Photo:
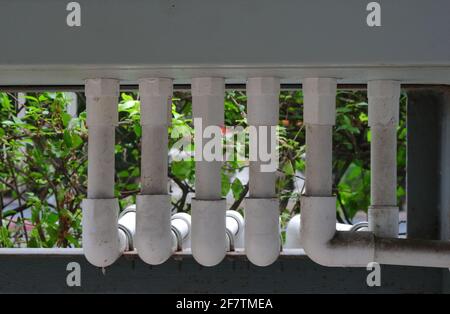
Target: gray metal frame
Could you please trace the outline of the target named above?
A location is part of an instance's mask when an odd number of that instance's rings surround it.
[[[333,0],[189,0],[77,0],[81,5],[81,27],[67,27],[66,22],[66,6],[69,1],[53,0],[0,0],[0,39],[3,44],[0,54],[0,85],[23,85],[50,84],[76,85],[91,77],[115,77],[128,84],[143,76],[166,76],[175,78],[177,83],[187,82],[195,76],[223,76],[230,82],[244,82],[248,76],[280,76],[285,83],[296,83],[304,77],[325,76],[337,77],[341,83],[364,83],[370,79],[397,79],[405,83],[450,84],[449,0],[381,0],[381,27],[369,27],[366,23],[368,1],[358,0],[337,1]]]
[[[174,77],[176,84],[188,84],[193,76],[224,76],[228,84],[242,84],[250,76],[279,76],[283,84],[297,84],[305,77],[337,77],[340,84],[364,84],[371,79],[398,79],[404,84],[450,84],[449,0],[378,0],[382,8],[382,27],[368,27],[365,22],[367,0],[281,0],[277,1],[267,0],[78,0],[82,8],[82,27],[69,27],[65,24],[67,0],[0,0],[0,43],[0,87],[20,90],[25,86],[51,86],[80,88],[85,78],[110,77],[120,79],[123,85],[135,84],[138,78],[152,76]],[[104,273],[87,263],[80,251],[54,251],[50,254],[0,254],[0,293],[29,292],[121,292],[134,293],[157,292],[237,293],[366,292],[450,292],[449,270],[391,266],[382,266],[382,287],[367,288],[365,269],[320,267],[303,255],[283,256],[269,268],[259,268],[252,265],[241,255],[228,256],[218,267],[202,268],[189,256],[175,256],[161,266],[151,267],[140,261],[136,255],[127,254]],[[449,239],[450,200],[450,94],[448,85],[434,89],[409,90],[408,127],[408,232],[411,237]],[[74,261],[81,265],[82,286],[70,288],[66,285],[67,263]]]
[[[60,249],[56,250],[18,251],[0,251],[0,293],[30,292],[71,293],[101,293],[106,292],[121,293],[332,293],[450,293],[450,270],[413,267],[381,266],[381,287],[368,287],[365,279],[370,272],[363,268],[328,268],[317,265],[301,252],[283,254],[276,263],[266,268],[260,268],[252,265],[243,254],[229,254],[219,266],[207,268],[201,266],[188,254],[177,254],[161,266],[150,266],[144,263],[133,253],[124,256],[103,274],[101,270],[94,267],[87,262],[82,254],[82,250]],[[450,176],[448,162],[450,158],[450,120],[446,112],[450,112],[450,87],[416,87],[408,90],[408,140],[407,170],[408,234],[412,237],[439,239],[448,239],[448,220],[450,209],[448,182]],[[67,287],[66,282],[66,267],[69,262],[78,262],[81,267],[81,287]]]
[[[273,265],[263,268],[254,266],[241,255],[228,256],[219,266],[207,268],[201,266],[190,256],[175,256],[161,266],[150,266],[144,263],[134,254],[124,256],[112,266],[106,269],[105,273],[89,264],[81,254],[76,252],[62,255],[12,255],[0,257],[0,293],[177,293],[242,293],[246,294],[263,293],[439,293],[450,288],[449,283],[444,281],[444,275],[447,270],[427,268],[388,266],[381,266],[381,287],[368,287],[365,279],[370,272],[363,268],[330,268],[319,266],[304,256],[283,256]],[[78,262],[81,267],[81,287],[67,287],[66,277],[69,273],[66,268],[69,262]]]

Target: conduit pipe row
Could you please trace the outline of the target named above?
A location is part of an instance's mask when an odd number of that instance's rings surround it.
[[[147,78],[139,80],[139,88],[141,115],[142,139],[141,144],[141,194],[137,196],[136,211],[136,235],[135,244],[140,258],[145,262],[151,265],[157,265],[166,261],[171,255],[173,251],[173,238],[171,234],[171,203],[170,196],[167,192],[168,178],[168,131],[172,94],[173,83],[171,79],[163,78]]]
[[[170,228],[171,248],[172,252],[182,251],[191,248],[191,215],[181,212],[173,215],[170,220]],[[244,219],[239,212],[232,210],[228,210],[226,213],[226,240],[227,251],[233,251],[237,248],[243,248],[244,229]],[[118,222],[119,232],[123,232],[127,237],[129,239],[134,240],[127,243],[121,243],[122,251],[128,251],[133,250],[133,242],[136,238],[135,228],[137,219],[136,212],[136,205],[131,205],[120,213]]]
[[[169,236],[171,241],[171,251],[173,252],[180,251],[184,249],[190,248],[190,240],[191,222],[191,218],[189,214],[185,213],[177,213],[171,216],[170,223],[170,232]],[[136,240],[136,236],[135,229],[137,218],[136,205],[130,205],[120,214],[119,219],[119,229],[127,233],[132,239]],[[128,250],[133,250],[133,247],[129,247]]]
[[[270,77],[257,77],[247,79],[247,117],[249,128],[254,128],[254,132],[250,133],[249,144],[250,148],[249,183],[249,197],[245,199],[245,249],[248,259],[257,266],[266,266],[271,264],[278,258],[281,248],[279,217],[279,202],[275,192],[276,169],[269,171],[263,166],[277,158],[276,147],[272,147],[271,143],[276,139],[276,129],[279,119],[279,100],[280,82],[278,78]],[[262,153],[270,156],[269,160],[261,160]]]
[[[309,78],[304,80],[303,86],[304,98],[304,117],[306,126],[307,148],[306,169],[316,169],[314,173],[307,171],[307,180],[306,195],[302,197],[302,215],[300,233],[303,248],[309,257],[316,262],[324,266],[347,267],[351,266],[366,267],[369,262],[376,262],[383,264],[448,268],[450,264],[450,243],[446,241],[433,241],[406,239],[398,239],[393,232],[392,222],[388,221],[388,226],[377,226],[380,222],[388,220],[384,216],[393,216],[395,201],[392,196],[393,174],[388,175],[389,192],[384,196],[380,191],[381,187],[374,187],[372,205],[387,207],[371,209],[372,213],[368,218],[376,222],[369,222],[375,232],[381,234],[392,233],[393,238],[379,237],[373,232],[346,232],[336,231],[336,199],[331,192],[331,147],[332,133],[328,130],[335,122],[335,102],[336,80],[332,78]],[[371,154],[375,159],[375,167],[379,167],[381,164],[378,156],[386,156],[388,161],[392,160],[392,151],[394,143],[392,136],[385,128],[395,124],[396,108],[392,106],[392,102],[399,97],[393,94],[399,92],[398,82],[390,81],[371,81],[369,85],[370,96],[369,101],[371,125],[376,128],[381,127],[376,137],[386,133],[389,140],[385,144],[390,147],[384,152],[375,151]],[[382,144],[374,143],[371,148],[377,150],[382,149]],[[381,178],[375,177],[373,184],[380,184]],[[382,201],[378,204],[378,195]]]

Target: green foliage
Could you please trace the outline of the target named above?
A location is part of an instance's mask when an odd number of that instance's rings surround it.
[[[87,165],[87,129],[85,124],[86,112],[80,107],[78,118],[74,118],[67,113],[66,107],[68,102],[63,93],[50,93],[28,94],[24,108],[19,106],[15,95],[0,92],[0,247],[20,246],[37,247],[79,247],[81,243],[81,213],[80,204],[86,193]],[[338,200],[338,219],[343,222],[349,222],[358,211],[365,211],[369,205],[370,189],[370,131],[368,127],[366,94],[358,91],[339,91],[337,97],[337,121],[333,136],[334,143],[333,154],[334,191]],[[283,227],[290,218],[301,210],[299,201],[302,191],[297,184],[302,180],[305,169],[305,132],[303,124],[303,95],[301,91],[287,91],[280,94],[280,122],[278,130],[280,145],[280,159],[277,184],[277,192],[280,198],[280,214]],[[135,197],[140,189],[140,139],[141,135],[139,101],[137,93],[122,93],[118,106],[119,114],[119,125],[116,130],[116,144],[115,148],[116,176],[115,196],[119,198],[121,210],[135,202]],[[194,132],[192,122],[192,101],[189,93],[175,92],[172,108],[172,123],[169,129],[169,149],[178,150],[178,154],[192,155],[193,149],[191,142]],[[195,163],[192,159],[177,160],[171,155],[169,171],[172,187],[178,187],[182,194],[172,198],[173,209],[177,211],[190,211],[190,198],[195,192]],[[243,199],[248,191],[248,184],[240,180],[235,174],[249,165],[247,161],[224,161],[222,177],[222,196],[228,196],[230,209],[241,210]],[[398,130],[398,203],[403,205],[405,194],[406,126],[406,95],[401,96],[400,124]],[[246,94],[240,91],[227,91],[225,101],[225,126],[247,126],[246,113]],[[179,146],[181,138],[186,145]],[[235,145],[225,141],[225,145]]]
[[[26,96],[26,107],[19,107],[13,96],[2,93],[0,97],[0,120],[3,135],[0,139],[1,154],[0,167],[0,194],[2,230],[1,242],[3,246],[26,245],[30,247],[80,246],[80,203],[85,192],[86,172],[87,165],[85,155],[87,135],[83,115],[78,118],[73,118],[66,113],[67,100],[62,93],[45,93]],[[31,217],[25,218],[24,211],[31,208]],[[7,237],[15,241],[7,241]]]

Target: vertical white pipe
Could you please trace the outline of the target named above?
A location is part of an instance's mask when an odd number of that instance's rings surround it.
[[[278,158],[275,149],[270,143],[276,140],[276,132],[273,132],[278,124],[280,82],[278,78],[269,77],[248,78],[247,88],[248,125],[257,132],[250,133],[250,156],[256,160],[250,160],[249,197],[245,201],[245,248],[248,259],[254,264],[260,266],[266,266],[272,264],[279,255],[281,245],[280,240],[279,213],[279,204],[275,191],[276,173],[277,167],[273,167],[269,171],[261,166],[268,163],[261,160],[261,154],[268,153],[271,157],[269,163],[278,164],[273,158]],[[265,137],[267,141],[266,150],[261,144]]]
[[[139,80],[139,89],[141,105],[141,122],[142,130],[141,153],[141,194],[137,196],[136,231],[135,243],[140,258],[145,262],[152,265],[161,264],[169,258],[172,253],[172,242],[170,218],[170,197],[167,193],[168,175],[168,112],[171,105],[173,83],[171,79],[163,78],[146,78]]]
[[[96,266],[103,267],[111,265],[120,255],[125,243],[123,233],[119,233],[118,226],[118,201],[114,197],[114,139],[115,127],[118,121],[118,111],[117,107],[119,91],[119,81],[112,79],[87,79],[86,84],[87,124],[89,129],[88,152],[88,198],[82,202],[83,214],[83,247],[85,255],[89,262]]]
[[[103,198],[114,198],[114,185],[115,165],[114,161],[115,141],[115,128],[118,122],[118,111],[117,107],[119,92],[119,84],[118,80],[110,79],[90,79],[86,81],[87,124],[89,129],[88,150],[88,198],[94,199]]]
[[[332,131],[333,125],[306,124],[306,174],[305,191],[307,195],[327,196],[332,194]]]
[[[223,78],[192,78],[193,117],[199,122],[195,127],[195,144],[201,144],[195,146],[196,165],[195,172],[196,179],[195,182],[196,198],[202,200],[216,200],[221,198],[221,170],[222,162],[215,160],[207,160],[203,153],[206,143],[215,137],[217,138],[218,134],[213,135],[208,137],[209,134],[205,134],[205,129],[210,126],[219,127],[224,127],[224,108],[225,86]]]
[[[195,139],[196,176],[195,183],[196,197],[192,202],[192,252],[195,259],[204,266],[212,266],[221,262],[226,252],[226,239],[225,218],[226,202],[221,196],[221,161],[214,158],[210,159],[211,155],[207,156],[202,153],[214,153],[222,157],[222,139],[220,128],[224,126],[224,106],[225,86],[223,78],[192,78],[192,97],[195,132],[194,141]],[[209,149],[213,140],[218,144],[215,149]],[[215,129],[210,129],[211,133],[205,134],[205,129],[212,125]]]
[[[306,177],[305,188],[307,196],[331,196],[332,192],[332,128],[335,123],[336,90],[337,86],[336,79],[332,78],[306,78],[303,83],[304,105],[304,122],[306,125]]]
[[[151,78],[139,80],[139,89],[141,105],[141,123],[142,129],[141,152],[141,193],[146,195],[159,194],[166,194],[168,181],[168,128],[170,121],[166,118],[170,112],[173,90],[173,80],[165,78]]]
[[[67,107],[66,109],[68,114],[75,118],[79,115],[77,114],[78,106],[78,98],[76,93],[74,92],[65,92],[64,95],[67,100]]]
[[[400,84],[398,81],[386,80],[368,81],[369,119],[369,125],[371,129],[371,205],[369,209],[369,228],[376,236],[385,237],[398,237],[398,212],[396,192],[397,188],[397,130],[399,115]]]

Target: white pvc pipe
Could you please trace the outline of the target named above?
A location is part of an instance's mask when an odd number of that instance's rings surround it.
[[[282,249],[298,249],[302,248],[300,231],[301,229],[301,215],[297,214],[292,217],[289,221],[286,228],[286,241]],[[336,223],[336,231],[350,231],[355,225],[348,224]],[[362,227],[363,228],[354,231],[362,231],[366,228]]]
[[[140,258],[145,262],[152,265],[157,265],[166,261],[172,255],[171,210],[171,197],[167,194],[168,174],[168,113],[171,103],[173,83],[171,79],[161,78],[147,78],[139,80],[139,91],[140,95],[142,136],[141,147],[141,194],[137,196],[136,231],[135,244]]]
[[[269,77],[248,78],[247,87],[247,111],[248,125],[257,131],[250,135],[250,158],[249,196],[245,201],[245,249],[248,259],[254,264],[260,266],[267,266],[273,263],[279,256],[281,246],[279,220],[279,202],[275,192],[276,172],[276,167],[269,171],[265,170],[261,167],[268,162],[262,162],[261,154],[269,153],[272,164],[276,155],[271,143],[271,137],[277,136],[272,131],[278,124],[280,82],[278,78]],[[266,150],[261,144],[265,136],[267,140]]]
[[[306,125],[306,165],[306,174],[305,191],[307,195],[330,195],[332,186],[332,126],[334,125],[335,117],[336,79],[330,78],[306,78],[303,83],[304,107],[304,121]]]
[[[397,206],[397,153],[397,130],[399,115],[400,84],[398,81],[384,80],[368,81],[369,126],[371,127],[371,205],[369,209],[369,230],[373,231],[376,236],[383,237],[398,237],[398,230],[399,210]]]
[[[172,245],[171,246],[171,251],[174,252],[185,249],[190,248],[191,219],[190,215],[186,213],[176,213],[170,218],[171,232],[170,236]],[[118,222],[119,228],[119,233],[123,233],[126,242],[122,243],[122,238],[120,245],[127,251],[133,250],[133,244],[136,240],[136,205],[130,205],[120,214]]]
[[[186,249],[190,247],[191,229],[191,216],[186,213],[177,213],[172,216],[171,220],[172,234],[173,241],[172,242],[172,249],[174,252],[178,250],[182,250]]]
[[[117,107],[119,92],[119,81],[112,79],[87,79],[85,88],[87,112],[87,125],[89,130],[88,147],[88,198],[92,199],[107,198],[114,198],[114,186],[115,182],[114,178],[115,170],[114,156],[115,148],[115,128],[118,122],[118,111]]]
[[[249,127],[257,131],[255,134],[250,134],[250,156],[257,159],[250,160],[249,169],[249,193],[250,197],[259,198],[271,198],[276,196],[275,188],[276,176],[276,171],[261,171],[261,166],[268,163],[261,161],[261,155],[264,154],[275,156],[275,151],[272,151],[271,143],[272,137],[277,135],[270,132],[278,125],[279,117],[279,103],[280,81],[278,78],[268,77],[257,77],[255,78],[249,78],[247,82],[247,118]],[[265,148],[261,144],[265,138],[268,140]]]
[[[238,248],[243,248],[244,244],[244,238],[245,224],[244,219],[240,213],[236,211],[232,210],[226,210],[226,219],[227,241],[227,251],[232,251]]]
[[[224,127],[224,108],[225,84],[223,78],[192,78],[192,104],[193,116],[200,124],[195,125],[195,132],[194,136],[196,165],[195,170],[195,182],[196,198],[202,200],[214,200],[221,199],[221,170],[222,162],[219,160],[209,160],[207,154],[212,150],[205,149],[206,143],[211,141],[213,138],[221,137],[221,134],[205,134],[205,129],[211,126],[210,130],[217,130],[218,127]]]
[[[118,223],[120,237],[126,239],[125,243],[121,246],[125,247],[123,251],[130,251],[134,250],[134,242],[136,231],[136,205],[131,205],[121,212],[119,216]]]
[[[118,231],[118,201],[114,197],[114,139],[115,127],[118,121],[118,112],[117,107],[119,91],[119,81],[112,79],[87,79],[86,84],[87,124],[89,131],[88,154],[88,189],[87,194],[88,198],[83,200],[82,204],[83,212],[82,222],[83,228],[83,250],[88,261],[95,266],[104,267],[111,265],[121,254],[126,247],[127,240],[123,232]]]
[[[205,266],[213,266],[221,262],[225,256],[226,250],[226,234],[225,219],[226,201],[221,198],[221,169],[222,161],[210,157],[203,154],[206,144],[212,140],[218,142],[218,154],[222,156],[222,139],[220,131],[215,133],[205,134],[204,130],[210,126],[214,126],[213,131],[224,126],[224,106],[225,86],[223,78],[192,78],[192,100],[195,131],[195,157],[196,161],[195,180],[196,197],[192,202],[192,253],[197,262]],[[215,153],[210,149],[207,153]]]
[[[213,266],[219,264],[225,256],[226,252],[226,240],[225,217],[226,200],[204,200],[192,199],[192,226],[191,247],[193,256],[197,262],[204,266]]]
[[[324,266],[343,267],[366,267],[368,263],[375,262],[385,264],[411,266],[439,267],[446,268],[450,267],[450,241],[428,241],[408,239],[382,238],[375,236],[373,232],[345,232],[336,231],[336,198],[330,194],[326,196],[322,195],[315,195],[316,191],[309,190],[307,195],[303,196],[301,202],[301,227],[300,231],[302,246],[309,257],[316,262]],[[329,124],[334,121],[325,118],[335,116],[335,103],[330,99],[323,102],[322,112],[316,120],[309,119],[311,112],[317,112],[317,101],[320,97],[323,90],[329,90],[331,79],[312,79],[318,83],[317,88],[304,91],[305,95],[309,92],[312,97],[304,99],[305,111],[305,124]],[[321,145],[321,143],[314,141],[309,141],[309,145]],[[311,159],[307,159],[306,167],[310,166]],[[329,154],[329,151],[324,151],[323,154]],[[304,88],[309,88],[307,83]]]
[[[171,111],[171,107],[173,90],[173,80],[165,78],[147,78],[139,80],[139,88],[141,115],[142,138],[141,143],[141,194],[148,195],[167,194],[168,176],[168,127],[170,122],[167,118]]]

